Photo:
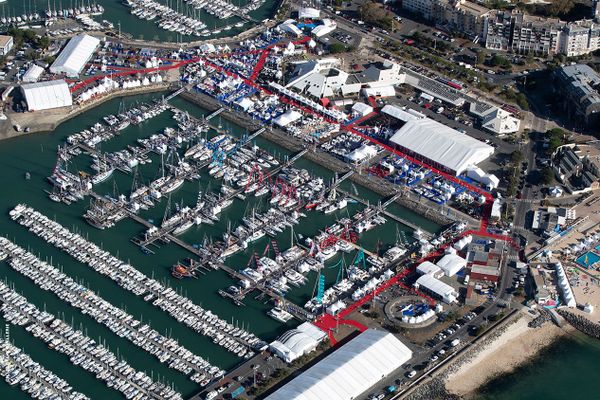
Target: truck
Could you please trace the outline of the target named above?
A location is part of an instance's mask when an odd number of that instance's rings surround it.
[[[460,339],[457,338],[455,339],[450,342],[450,346],[453,347],[455,347],[459,345],[460,343]]]
[[[236,398],[245,392],[245,388],[242,386],[238,387],[238,388],[231,392],[231,399],[235,399]]]

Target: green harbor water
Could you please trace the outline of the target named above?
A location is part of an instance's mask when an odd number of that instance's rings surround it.
[[[169,6],[173,9],[178,9],[180,13],[187,13],[206,24],[208,30],[220,29],[229,25],[234,27],[228,30],[224,30],[219,34],[208,37],[184,36],[178,33],[164,30],[157,25],[158,19],[150,21],[136,17],[129,12],[130,8],[120,0],[85,0],[83,4],[101,4],[104,8],[104,14],[92,17],[98,21],[107,20],[113,23],[116,30],[120,21],[122,33],[131,34],[134,39],[175,42],[183,42],[204,39],[213,39],[219,37],[234,36],[252,27],[253,23],[247,22],[241,27],[235,27],[234,24],[242,20],[235,16],[225,19],[219,19],[207,13],[203,10],[195,11],[182,0],[169,0]],[[8,0],[0,5],[0,16],[20,16],[25,13],[29,14],[37,11],[44,18],[49,3],[51,9],[71,9],[76,5],[81,5],[81,1],[65,0],[59,1],[53,0],[49,2],[44,0]],[[269,18],[274,14],[279,3],[279,0],[268,0],[259,8],[249,13],[254,20],[259,21]],[[230,2],[237,6],[244,6],[249,0],[234,0]],[[158,0],[159,3],[166,5],[167,0]]]
[[[69,206],[52,202],[43,191],[51,188],[46,179],[55,165],[57,145],[64,143],[66,136],[89,127],[105,115],[119,112],[120,99],[106,103],[61,125],[55,132],[28,135],[0,142],[0,181],[4,185],[0,202],[0,233],[20,245],[62,267],[65,273],[83,282],[111,303],[125,309],[163,334],[177,338],[181,344],[222,368],[230,368],[242,361],[206,338],[179,324],[165,313],[120,287],[110,279],[99,274],[48,244],[8,218],[8,211],[18,203],[25,202],[69,228],[82,234],[148,275],[167,283],[201,305],[222,317],[248,329],[266,340],[272,340],[295,323],[290,323],[286,326],[268,317],[265,312],[272,306],[249,295],[244,308],[237,306],[217,294],[218,289],[225,288],[236,282],[223,272],[213,271],[196,279],[174,280],[168,271],[174,263],[192,255],[173,244],[153,248],[156,254],[146,255],[129,240],[144,231],[142,226],[127,218],[108,230],[99,230],[86,223],[82,216],[89,203],[87,199]],[[187,397],[199,388],[182,374],[168,368],[150,355],[60,300],[53,293],[44,291],[2,262],[0,266],[0,278],[8,282],[35,304],[84,330],[90,337],[100,340],[134,367],[170,384]],[[71,365],[67,357],[50,349],[41,341],[32,337],[24,329],[10,325],[10,338],[44,366],[64,378],[77,390],[95,399],[121,398],[119,392],[109,389],[92,375],[77,367]],[[268,202],[251,197],[245,202],[236,199],[214,226],[203,225],[191,229],[180,237],[191,243],[199,244],[210,238],[219,238],[228,225],[235,227],[245,214],[266,209]],[[120,136],[102,144],[102,151],[115,151],[176,124],[168,111],[139,125],[126,128]],[[361,235],[359,243],[369,250],[394,243],[398,238],[411,240],[410,228],[389,222]],[[294,229],[296,234],[311,236],[327,225],[362,208],[359,204],[350,204],[347,210],[328,215],[311,211]],[[172,204],[194,205],[199,191],[218,191],[221,184],[204,173],[200,182],[188,182],[172,195]],[[133,177],[116,171],[112,178],[95,187],[98,193],[116,195],[130,192]],[[266,237],[254,243],[246,251],[227,258],[226,263],[236,269],[245,268],[253,253],[263,254],[270,240]],[[325,270],[327,286],[333,284],[338,279],[342,257],[348,265],[356,254],[350,253],[330,259]],[[288,293],[287,298],[302,305],[313,296],[316,277],[309,274],[309,283]],[[394,204],[391,210],[430,231],[438,231],[440,226]],[[153,163],[142,165],[139,171],[142,180],[146,183],[160,175],[160,158],[152,157]],[[332,172],[301,158],[295,165],[327,179],[332,178]],[[26,394],[0,380],[0,399],[28,398]],[[141,215],[158,223],[162,220],[167,202],[164,198],[154,209],[143,211]],[[89,171],[90,157],[80,154],[68,167],[73,171]],[[291,153],[259,137],[255,143],[282,158]],[[197,116],[209,113],[181,99],[173,99],[172,104]],[[364,198],[376,203],[381,197],[365,189],[343,182],[345,190],[355,190]],[[244,135],[243,129],[217,117],[212,121],[236,135]],[[282,251],[290,246],[292,235],[288,229],[277,237],[278,248]],[[125,106],[159,97],[161,93],[123,99]],[[27,171],[31,176],[29,180],[24,177]],[[5,321],[0,320],[2,331]],[[271,248],[267,254],[274,256]]]

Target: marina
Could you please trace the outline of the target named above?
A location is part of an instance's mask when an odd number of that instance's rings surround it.
[[[302,306],[309,300],[315,296],[314,292],[315,288],[315,275],[318,268],[306,270],[303,266],[304,273],[298,272],[297,267],[300,264],[313,263],[314,256],[307,257],[311,249],[298,235],[301,234],[306,237],[312,237],[317,233],[319,233],[319,229],[315,230],[315,219],[325,217],[332,225],[336,220],[345,218],[340,210],[330,214],[325,214],[323,205],[319,211],[316,210],[316,206],[308,201],[303,200],[302,208],[299,208],[300,204],[287,210],[283,211],[279,208],[279,202],[276,196],[278,193],[281,199],[283,192],[291,192],[290,186],[282,185],[283,176],[279,177],[283,173],[292,181],[300,182],[304,179],[309,178],[307,182],[313,182],[316,176],[311,173],[302,172],[302,169],[306,168],[306,163],[301,155],[294,159],[298,153],[281,153],[272,159],[279,161],[280,165],[271,167],[268,171],[273,173],[270,182],[268,186],[276,189],[274,194],[272,190],[262,195],[254,195],[259,191],[259,187],[254,190],[250,189],[249,193],[245,193],[247,188],[248,181],[243,185],[239,186],[231,184],[224,184],[224,177],[216,178],[209,173],[208,163],[215,161],[211,156],[201,164],[194,160],[197,165],[205,165],[199,169],[202,180],[209,179],[216,191],[208,190],[202,190],[202,197],[199,196],[198,183],[193,184],[194,180],[184,179],[185,182],[178,188],[161,196],[160,200],[153,200],[154,206],[147,209],[140,208],[137,212],[133,212],[133,208],[130,208],[118,222],[112,227],[101,230],[93,227],[80,217],[87,211],[86,208],[93,209],[94,202],[106,200],[104,193],[110,192],[110,187],[115,185],[115,182],[122,182],[118,185],[124,187],[131,186],[132,181],[136,175],[136,167],[144,176],[148,176],[148,170],[162,169],[159,167],[161,155],[166,159],[166,152],[162,155],[156,152],[146,150],[148,156],[147,160],[151,160],[154,162],[147,162],[141,163],[129,172],[121,161],[120,168],[115,167],[113,172],[106,177],[106,179],[92,184],[92,189],[86,196],[91,196],[92,202],[91,208],[88,202],[76,197],[68,206],[64,204],[54,202],[51,197],[53,190],[47,190],[50,194],[48,200],[52,200],[47,203],[52,207],[64,207],[69,209],[78,210],[79,216],[75,217],[75,221],[82,221],[77,223],[78,228],[74,231],[68,230],[46,231],[48,233],[43,233],[41,226],[34,223],[29,227],[38,226],[37,229],[41,239],[48,244],[44,246],[48,248],[43,252],[47,254],[50,249],[55,248],[57,249],[62,248],[56,245],[64,240],[63,246],[65,246],[68,240],[77,240],[82,246],[86,245],[90,247],[77,247],[77,254],[71,252],[72,256],[77,256],[79,261],[90,266],[90,271],[97,275],[97,272],[114,283],[118,283],[124,291],[124,293],[128,293],[136,298],[138,302],[146,304],[144,314],[155,313],[156,309],[159,313],[164,314],[172,321],[178,321],[183,318],[181,315],[177,316],[177,310],[181,310],[181,304],[186,304],[185,296],[178,295],[174,290],[170,290],[165,284],[165,280],[170,280],[170,284],[182,285],[186,287],[186,291],[189,293],[195,292],[192,288],[197,285],[203,286],[210,285],[211,291],[216,299],[210,300],[208,296],[204,296],[204,300],[200,300],[204,305],[204,301],[208,301],[211,311],[216,305],[217,309],[227,310],[221,319],[223,325],[227,323],[223,322],[225,318],[232,320],[229,324],[234,327],[248,326],[249,320],[244,324],[239,324],[232,319],[234,315],[237,320],[239,312],[240,305],[252,315],[256,315],[252,319],[261,319],[260,327],[253,327],[252,331],[259,334],[262,340],[267,340],[274,337],[281,328],[276,327],[284,321],[291,322],[298,319],[303,320],[311,317],[311,311]],[[127,258],[119,258],[123,260],[131,257],[139,261],[140,265],[145,265],[147,258],[164,258],[165,252],[169,248],[170,256],[166,258],[167,262],[163,264],[162,271],[155,269],[150,275],[142,274],[146,277],[139,281],[137,280],[141,276],[132,269],[127,268],[127,272],[136,277],[136,283],[134,284],[126,285],[126,280],[131,280],[130,275],[126,279],[125,275],[118,275],[120,283],[113,279],[110,274],[114,273],[114,269],[110,269],[106,266],[97,265],[93,266],[88,262],[100,255],[104,255],[105,260],[115,260],[102,251],[100,247],[94,248],[89,242],[85,243],[80,239],[84,239],[89,235],[96,238],[98,244],[105,241],[108,236],[104,234],[110,232],[110,236],[116,234],[123,238],[122,230],[126,236],[128,241],[133,238],[143,239],[151,225],[158,228],[162,228],[162,224],[161,220],[167,220],[171,218],[175,215],[183,215],[186,211],[182,213],[187,203],[190,210],[195,208],[198,203],[199,198],[205,202],[205,205],[221,197],[225,199],[227,195],[233,201],[231,205],[221,211],[222,216],[217,220],[208,218],[199,225],[194,225],[175,234],[174,231],[181,225],[175,224],[171,226],[172,230],[169,232],[169,236],[163,236],[168,240],[155,239],[152,244],[148,244],[147,248],[155,254],[138,251],[128,252]],[[121,129],[115,129],[113,132],[109,127],[107,132],[112,132],[111,136],[97,143],[85,143],[85,138],[80,137],[81,141],[71,139],[72,143],[67,143],[66,147],[73,153],[78,153],[78,155],[68,154],[69,161],[68,164],[72,165],[76,165],[76,169],[70,168],[64,170],[71,173],[81,184],[79,170],[89,170],[90,181],[94,173],[99,174],[111,169],[102,169],[105,162],[116,162],[120,159],[114,157],[114,153],[120,150],[120,146],[111,144],[116,141],[123,142],[123,141],[136,142],[134,145],[140,145],[137,139],[143,140],[152,134],[150,132],[143,136],[136,136],[130,137],[132,130],[136,130],[150,121],[158,120],[166,122],[173,121],[178,124],[181,123],[176,121],[171,117],[174,115],[186,115],[183,113],[173,113],[171,108],[167,107],[160,112],[157,112],[155,116],[149,118],[141,122],[137,125],[131,122],[126,126]],[[246,237],[251,239],[247,243],[247,248],[229,254],[225,253],[225,256],[220,259],[207,259],[201,255],[205,254],[204,245],[208,249],[225,249],[219,246],[220,241],[221,245],[225,243],[223,233],[227,231],[227,225],[231,224],[230,232],[231,236],[240,239],[236,235],[237,226],[244,229],[237,230],[239,234],[245,230],[249,230],[244,234],[252,233],[252,228],[256,232],[260,231],[261,226],[264,226],[265,221],[272,221],[268,218],[280,219],[284,216],[291,215],[296,211],[298,213],[298,217],[307,220],[301,224],[297,225],[290,221],[293,226],[293,230],[299,233],[292,233],[293,238],[293,245],[288,249],[289,243],[290,231],[292,227],[288,225],[282,226],[283,232],[269,229],[271,234],[267,233],[266,230],[262,233],[257,233]],[[210,120],[208,117],[210,113],[206,112],[203,116],[194,112],[193,108],[186,108],[183,102],[177,102],[177,108],[182,111],[185,109],[189,114],[189,120],[195,120],[194,124],[199,124],[205,119],[213,128],[209,126],[202,129],[209,129],[214,137],[225,134],[232,128],[226,122],[222,121],[218,114],[214,115]],[[259,256],[258,258],[263,265],[260,270],[267,274],[268,268],[272,271],[267,279],[263,279],[258,282],[253,283],[254,287],[253,291],[244,290],[238,284],[243,279],[251,283],[251,279],[247,274],[252,274],[252,271],[257,271],[255,263],[245,267],[248,263],[248,257],[252,256],[255,252],[261,254],[267,242],[269,243],[270,251],[271,255]],[[342,198],[348,197],[341,192],[353,193],[352,186],[344,179],[348,178],[343,176],[338,177],[338,184],[333,183],[334,176],[329,175],[325,177],[319,189],[315,192],[323,195],[326,200],[333,188],[337,189],[338,197]],[[266,153],[258,157],[252,154],[256,151],[260,153],[266,142],[261,138],[260,133],[256,135],[240,133],[239,138],[246,138],[246,146],[240,146],[237,151],[241,155],[252,156],[256,163],[259,163],[258,158],[262,158],[266,162]],[[347,254],[343,251],[357,251],[355,245],[343,245],[339,245],[346,250],[335,251],[332,257],[323,261],[329,265],[338,263],[339,257],[343,254]],[[198,279],[185,279],[186,275],[179,279],[173,279],[172,268],[178,265],[184,266],[184,273],[186,274],[191,270]],[[156,272],[161,274],[161,279],[160,290],[158,285],[145,292],[142,292],[142,282],[152,282],[151,276]],[[153,299],[149,295],[157,295],[159,292],[166,293],[170,296],[174,293],[173,302],[169,302],[167,298],[164,299],[167,304],[157,306],[152,303],[159,297],[157,296]],[[276,312],[277,318],[270,316],[271,312],[269,312],[273,307],[273,302],[277,303],[280,302],[282,295],[282,289],[289,292],[286,298],[289,296],[290,300],[284,303],[279,303],[280,312]],[[326,267],[322,271],[327,277],[327,285],[337,283],[338,268],[328,270]],[[185,160],[185,153],[189,151],[187,159],[192,158],[195,150],[190,150],[194,147],[193,142],[188,142],[178,149],[180,156]],[[200,239],[192,239],[190,242],[190,236],[198,237],[198,230],[203,231],[211,232],[212,239],[200,244],[196,244]],[[93,161],[92,165],[97,165],[98,171],[90,167],[86,167],[78,158],[85,157],[89,157],[86,152],[90,154],[97,153],[99,157],[87,159]],[[363,207],[360,203],[353,200],[348,202],[347,206],[351,211],[350,217]],[[213,342],[216,337],[204,335],[198,331],[198,333],[210,340],[211,344],[220,348],[233,355],[237,354],[229,351],[219,343],[222,339]],[[281,246],[281,261],[276,261],[279,259],[276,255],[271,241],[278,242],[278,247]],[[346,296],[350,296],[352,292],[348,292],[344,291],[348,284],[343,282],[336,287]],[[224,364],[218,361],[214,364],[211,357],[211,365],[218,365],[222,369],[228,369],[232,364]],[[195,347],[186,339],[186,347],[193,352],[197,352],[199,350],[197,346]],[[248,202],[262,204],[253,211],[254,207],[246,205],[240,208],[240,205]],[[334,301],[337,297],[334,292],[327,292],[326,299]],[[114,199],[109,202],[118,206],[119,200],[119,195],[110,195]],[[56,225],[51,224],[51,220],[39,216],[40,220],[57,229]],[[122,111],[118,112],[113,111],[112,114],[117,120],[121,120],[120,114],[127,114]],[[148,106],[138,105],[133,108],[144,108],[147,110],[151,109],[152,102],[147,102]],[[361,235],[367,237],[371,236],[371,228],[367,228]],[[370,246],[374,249],[375,241],[366,241],[362,246]],[[233,160],[233,158],[228,157],[223,161],[223,165],[232,166],[228,162]],[[205,355],[205,350],[200,350],[197,354],[206,360],[208,359]],[[55,198],[61,199],[60,190],[54,190]],[[193,332],[197,332],[191,325],[182,320],[183,325],[188,326]],[[151,327],[157,321],[162,319],[153,315]],[[110,296],[105,299],[116,305],[120,304],[114,302],[115,299]],[[168,332],[171,329],[175,330],[175,326],[171,322],[167,322],[167,326],[172,326],[172,328],[166,328]],[[77,238],[77,233],[82,230],[86,232],[86,236],[81,236]],[[185,129],[176,129],[179,135],[185,135]],[[179,381],[178,386],[185,385],[183,381],[176,379],[174,376],[169,378]],[[129,184],[123,185],[122,181],[124,177],[128,177]],[[373,254],[370,250],[365,249],[366,258]],[[255,351],[251,346],[247,346],[247,342],[244,347],[248,351]],[[165,177],[171,171],[170,167],[165,167]],[[232,187],[237,193],[230,191],[221,187]],[[108,118],[116,127],[120,122],[114,122],[113,118]],[[306,224],[312,227],[308,231],[302,227]],[[204,137],[208,131],[200,132],[199,137]],[[298,185],[295,190],[297,194],[303,191],[298,189],[302,186]],[[222,303],[229,303],[234,308],[229,308],[229,306],[224,307]],[[181,251],[175,252],[173,246],[180,247]],[[281,269],[277,269],[275,262],[281,263]],[[61,237],[63,239],[54,241],[51,237]],[[265,171],[265,176],[262,181],[269,182]],[[169,193],[171,197],[171,206],[167,207],[169,200]],[[76,274],[84,273],[90,277],[89,272],[81,271]],[[286,262],[282,257],[288,256],[290,261]],[[182,204],[181,197],[183,194],[186,200]],[[52,168],[48,168],[45,174],[52,172]],[[209,276],[211,277],[212,283],[204,278]],[[370,204],[376,204],[379,202],[373,199]],[[243,360],[245,357],[234,356],[239,360]],[[241,273],[243,269],[248,269],[245,275]],[[214,132],[214,128],[226,133]],[[123,157],[119,160],[131,159],[131,157]],[[230,141],[236,147],[235,142],[233,137]],[[237,290],[243,292],[244,296],[240,296],[240,292],[234,292]],[[172,143],[177,143],[174,134]],[[308,217],[300,217],[301,213],[306,214]],[[120,252],[121,245],[114,249]],[[280,277],[284,277],[287,281],[285,284]],[[184,378],[189,380],[193,373]],[[292,161],[289,166],[286,167],[286,162]],[[436,229],[431,227],[426,227],[427,230],[431,230]],[[181,261],[174,263],[178,256]],[[103,123],[108,126],[108,122],[103,119]],[[96,254],[91,252],[92,249],[99,252]],[[198,300],[196,295],[196,300],[192,300],[196,305]],[[238,341],[233,341],[238,345],[243,345]],[[63,142],[60,148],[66,148]],[[108,268],[101,272],[99,268]],[[163,131],[159,124],[158,131]],[[289,315],[293,315],[295,318],[290,319]],[[172,208],[170,212],[166,212],[168,208]],[[326,251],[328,257],[332,253]],[[45,155],[51,155],[46,150]],[[202,186],[207,186],[205,180]],[[105,288],[102,293],[108,293]],[[32,174],[32,181],[36,175]],[[66,150],[62,150],[61,153],[66,153]],[[196,185],[195,191],[191,188]],[[131,265],[131,262],[122,264]],[[224,334],[223,338],[230,337]],[[144,185],[140,184],[140,186],[149,186],[148,184]],[[189,260],[190,255],[195,256]],[[282,201],[282,206],[287,202]],[[318,228],[324,228],[321,224]],[[58,236],[56,232],[62,232]],[[411,237],[410,233],[405,237]],[[88,125],[93,126],[95,122]],[[189,133],[190,139],[193,135]],[[129,227],[123,231],[125,226]],[[141,269],[136,268],[139,273]],[[233,277],[232,281],[228,276]],[[109,113],[99,115],[109,115]],[[44,173],[40,169],[39,173]],[[159,173],[159,178],[163,175]],[[306,190],[310,187],[306,185]],[[242,210],[246,206],[246,211]],[[338,236],[342,234],[338,231]],[[270,207],[274,210],[269,211]],[[134,153],[137,155],[143,153]],[[325,171],[319,171],[320,174]],[[364,226],[370,226],[369,223]],[[360,230],[365,228],[356,228]],[[305,262],[300,262],[304,260],[308,260]],[[141,321],[140,317],[136,319]],[[359,209],[355,208],[360,205]],[[14,208],[13,204],[10,208]],[[335,271],[335,275],[331,273]],[[259,181],[258,176],[256,181]],[[371,217],[375,216],[376,212]],[[385,268],[380,271],[385,271]],[[161,322],[162,326],[165,323]],[[244,149],[247,151],[240,151]],[[62,249],[68,251],[69,249]],[[54,255],[58,258],[60,256]],[[237,287],[237,289],[230,288]],[[209,140],[211,136],[208,136]]]
[[[32,360],[30,356],[21,349],[13,345],[8,341],[4,339],[0,339],[0,375],[4,377],[7,383],[12,386],[19,385],[22,391],[29,393],[32,398],[39,399],[57,397],[72,400],[88,400],[88,397],[78,392],[72,390],[72,387],[67,382],[43,367],[38,363]]]

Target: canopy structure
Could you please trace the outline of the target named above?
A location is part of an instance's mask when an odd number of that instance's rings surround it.
[[[271,351],[288,363],[292,362],[303,355],[312,352],[322,340],[326,338],[326,334],[315,326],[309,323],[305,322],[298,327],[298,328],[287,331],[276,340],[270,344]]]
[[[431,119],[408,120],[390,139],[391,142],[416,155],[426,159],[440,167],[459,175],[470,166],[475,165],[485,160],[495,152],[493,147]]]
[[[266,398],[268,400],[340,400],[357,399],[364,392],[412,358],[412,351],[391,333],[372,329],[368,329],[317,363]]]
[[[44,71],[44,68],[35,64],[32,64],[27,70],[23,76],[22,79],[23,82],[30,83],[37,82],[40,77]]]
[[[37,111],[68,106],[72,106],[72,97],[67,83],[63,80],[56,80],[50,81],[21,85],[22,92],[27,104],[29,111]]]
[[[458,294],[455,289],[451,286],[437,279],[431,275],[426,274],[420,276],[417,280],[415,284],[416,288],[434,295],[449,304],[455,302],[458,297]]]
[[[463,258],[456,254],[447,254],[436,263],[439,268],[443,271],[445,275],[450,277],[454,275],[467,266],[467,261]]]
[[[295,110],[291,109],[279,116],[273,120],[274,124],[275,124],[281,127],[284,127],[296,121],[302,117],[302,114]]]
[[[50,72],[57,74],[63,73],[70,77],[77,77],[91,57],[99,44],[100,40],[94,37],[88,35],[82,34],[73,37],[61,52],[50,68]]]

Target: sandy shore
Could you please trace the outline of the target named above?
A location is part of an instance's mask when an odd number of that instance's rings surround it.
[[[519,320],[507,327],[505,331],[489,343],[476,355],[447,376],[445,384],[447,390],[454,394],[465,397],[469,397],[475,394],[476,390],[488,381],[501,374],[510,372],[533,357],[542,349],[573,328],[568,324],[562,329],[549,322],[538,328],[530,328],[526,325],[531,320],[523,315]]]

